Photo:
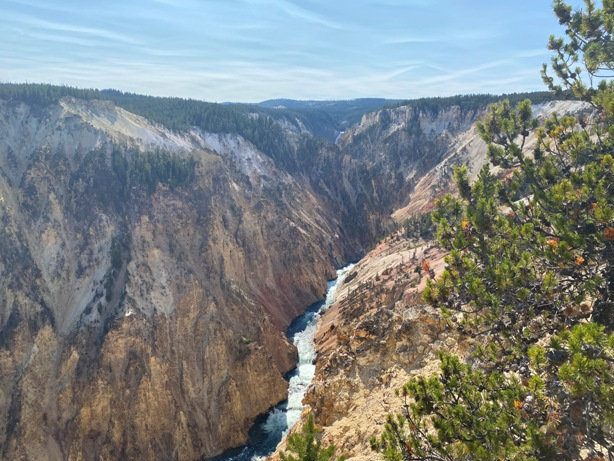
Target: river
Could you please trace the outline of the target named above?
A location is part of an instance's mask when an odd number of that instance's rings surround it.
[[[298,365],[287,377],[289,381],[288,400],[277,405],[267,413],[259,417],[250,431],[248,445],[227,451],[223,454],[207,461],[254,461],[262,459],[271,454],[282,439],[299,420],[303,409],[302,401],[306,391],[314,376],[316,351],[313,342],[320,314],[328,308],[333,302],[337,287],[342,283],[345,276],[352,268],[353,263],[337,271],[337,279],[328,282],[327,290],[325,299],[311,306],[300,316],[295,319],[288,328],[287,335],[297,348],[298,352]]]

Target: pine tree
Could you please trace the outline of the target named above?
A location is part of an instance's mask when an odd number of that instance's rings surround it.
[[[283,452],[280,455],[282,461],[332,461],[336,459],[338,461],[343,461],[346,456],[340,456],[335,459],[335,446],[331,445],[327,447],[322,447],[320,436],[321,431],[316,428],[313,415],[310,414],[300,433],[294,433],[290,435],[287,440],[287,448],[296,455]]]
[[[467,361],[441,354],[441,374],[432,377],[414,379],[401,390],[407,400],[403,414],[389,417],[383,436],[371,443],[387,460],[528,459],[611,459],[614,455],[614,338],[612,321],[614,314],[614,162],[612,137],[614,133],[614,82],[604,78],[614,76],[614,44],[612,40],[614,1],[605,0],[601,9],[588,0],[584,11],[574,11],[562,1],[555,1],[554,12],[566,29],[567,39],[550,38],[553,78],[545,66],[542,75],[549,88],[587,102],[587,110],[576,116],[553,116],[540,127],[532,116],[530,100],[513,106],[507,101],[492,106],[478,130],[487,143],[490,162],[501,170],[496,175],[487,165],[471,185],[466,167],[454,170],[459,197],[443,196],[433,216],[440,244],[449,251],[446,268],[437,281],[429,281],[422,297],[440,310],[445,318],[454,317],[461,332],[477,339],[478,345]],[[533,130],[537,141],[533,150],[527,153],[526,141]]]

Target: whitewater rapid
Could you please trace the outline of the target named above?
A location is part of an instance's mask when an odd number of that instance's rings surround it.
[[[288,400],[278,405],[258,421],[250,432],[250,442],[247,446],[234,450],[214,459],[214,461],[258,461],[263,459],[274,451],[277,445],[300,419],[303,409],[302,401],[307,389],[312,382],[315,372],[315,362],[316,354],[314,342],[318,321],[322,313],[332,305],[336,293],[337,287],[341,285],[346,275],[355,265],[351,264],[337,271],[337,279],[328,282],[326,298],[322,301],[310,307],[305,313],[294,320],[286,333],[298,350],[298,360],[297,367],[289,376]]]
[[[276,407],[270,412],[265,424],[265,431],[280,431],[283,439],[289,431],[300,419],[303,408],[302,401],[306,392],[314,377],[316,352],[314,344],[314,340],[318,321],[322,313],[331,306],[334,300],[337,287],[342,283],[345,276],[352,268],[353,263],[337,271],[337,278],[329,283],[325,300],[314,310],[310,310],[297,319],[294,333],[292,324],[290,328],[288,334],[298,351],[298,364],[289,381],[288,398],[285,408]]]

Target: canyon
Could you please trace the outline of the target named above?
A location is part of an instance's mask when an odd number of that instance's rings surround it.
[[[288,397],[285,375],[296,366],[296,350],[284,333],[290,322],[308,306],[321,299],[336,268],[362,258],[339,288],[335,304],[324,316],[315,339],[318,352],[314,382],[304,400],[329,438],[355,459],[369,459],[368,440],[386,413],[395,407],[388,396],[413,373],[428,368],[437,347],[466,347],[458,338],[442,336],[440,320],[418,300],[424,278],[412,272],[417,263],[428,259],[436,272],[444,256],[432,244],[395,236],[366,251],[404,219],[430,211],[438,194],[451,190],[452,165],[467,164],[473,176],[486,161],[486,149],[473,127],[493,98],[474,103],[453,99],[432,104],[409,102],[365,112],[356,124],[330,123],[328,114],[277,109],[215,107],[216,114],[235,121],[236,129],[192,124],[176,128],[127,104],[128,98],[65,94],[40,102],[26,95],[0,92],[0,455],[2,459],[94,460],[107,459],[198,460],[244,444],[255,418]],[[576,102],[544,102],[535,108],[541,116],[580,110]],[[260,135],[259,126],[276,135],[272,142]],[[150,98],[151,104],[163,113],[162,101]]]

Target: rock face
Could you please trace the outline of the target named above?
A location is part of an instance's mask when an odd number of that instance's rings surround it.
[[[360,123],[342,134],[337,143],[341,150],[367,162],[371,167],[373,181],[399,191],[399,194],[386,194],[386,204],[391,213],[407,203],[407,199],[422,177],[438,165],[458,142],[459,136],[468,131],[485,112],[486,106],[476,109],[466,109],[458,105],[453,105],[436,108],[421,107],[420,105],[405,105],[394,108],[387,108],[364,115]]]
[[[394,395],[395,391],[416,374],[434,372],[437,368],[437,350],[442,349],[461,351],[468,347],[468,341],[446,332],[444,323],[433,309],[422,302],[419,296],[429,275],[420,275],[413,270],[427,260],[434,276],[442,271],[444,253],[431,243],[410,240],[398,233],[382,242],[355,266],[338,292],[334,305],[324,315],[319,326],[316,341],[317,357],[315,378],[304,399],[306,407],[304,414],[312,412],[324,429],[325,442],[335,444],[341,452],[356,460],[372,460],[376,456],[370,451],[369,440],[371,436],[378,435],[386,421],[386,414],[402,411],[403,399]]]
[[[381,434],[388,414],[399,413],[403,407],[403,398],[394,395],[412,376],[429,375],[439,370],[437,351],[443,350],[461,355],[471,349],[472,340],[447,329],[438,313],[421,301],[421,293],[429,276],[435,277],[443,270],[445,253],[433,242],[409,239],[400,231],[389,235],[359,261],[337,291],[335,302],[322,318],[316,336],[317,357],[315,379],[305,395],[303,420],[310,411],[323,428],[325,443],[333,443],[352,460],[372,460],[377,456],[370,449],[369,438]],[[426,119],[412,108],[400,107],[367,115],[341,142],[350,147],[362,135],[364,149],[356,155],[385,159],[388,151],[399,152],[411,142],[404,127],[414,124],[421,127],[416,136],[435,148],[436,162],[408,180],[408,199],[392,215],[397,222],[432,210],[436,198],[445,192],[453,192],[452,166],[465,164],[474,178],[487,161],[486,146],[469,120],[484,111],[462,115],[460,109],[450,108],[433,119]],[[583,103],[554,101],[534,107],[535,114],[542,119],[555,112],[561,115],[588,110]],[[401,162],[401,171],[409,178],[412,174],[412,162]],[[525,145],[529,149],[534,146],[535,137],[530,137]]]
[[[445,148],[441,150],[438,163],[428,171],[418,177],[403,205],[393,213],[393,217],[398,223],[411,216],[419,215],[433,209],[436,198],[446,193],[454,193],[453,166],[466,165],[469,170],[470,178],[474,180],[482,167],[487,163],[487,147],[485,143],[480,137],[475,124],[467,126],[463,125],[461,130],[457,131]],[[554,112],[562,116],[582,111],[589,110],[588,105],[577,101],[553,101],[533,106],[534,116],[543,121]],[[527,149],[531,149],[536,142],[534,133],[530,133],[525,145]],[[479,117],[485,114],[484,110],[476,112]]]
[[[238,135],[192,131],[176,134],[107,102],[64,98],[59,103],[41,107],[18,102],[0,101],[0,364],[0,458],[25,460],[162,459],[196,460],[244,443],[253,418],[286,397],[287,384],[282,375],[294,366],[295,350],[282,333],[293,317],[324,295],[326,277],[332,277],[334,266],[358,254],[370,238],[364,228],[347,231],[343,216],[353,215],[357,202],[335,202],[337,196],[361,189],[344,189],[322,180],[316,193],[306,172],[292,175]],[[324,158],[314,157],[323,166],[338,162],[331,152]],[[364,200],[358,213],[366,213],[370,201]],[[339,176],[355,174],[350,165]]]

